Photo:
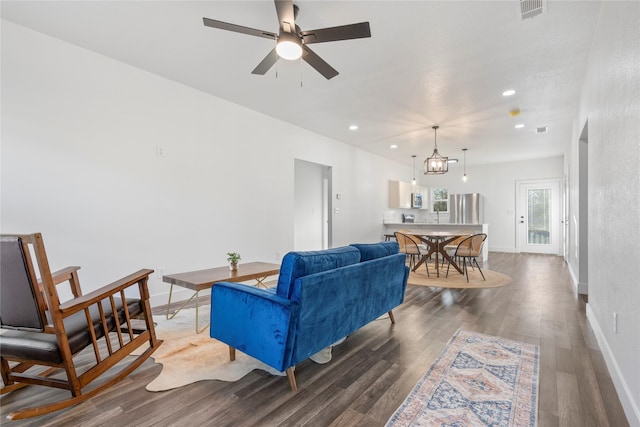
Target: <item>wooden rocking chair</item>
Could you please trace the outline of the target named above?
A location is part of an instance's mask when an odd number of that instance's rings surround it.
[[[77,273],[78,267],[69,267],[54,273],[50,272],[41,233],[29,235],[0,236],[0,269],[0,317],[2,332],[0,336],[0,357],[3,386],[0,394],[11,392],[30,384],[60,388],[71,391],[71,398],[35,407],[19,410],[8,415],[8,419],[19,419],[42,415],[78,404],[96,395],[124,378],[143,363],[162,342],[156,339],[149,301],[147,282],[152,270],[141,270],[85,295],[81,291]],[[131,361],[122,362],[115,373],[98,386],[85,391],[85,387],[120,362],[135,349],[148,343],[150,347]],[[92,347],[96,360],[82,373],[77,372],[73,357],[87,347]],[[62,283],[69,283],[74,298],[61,304],[56,287]],[[125,297],[125,288],[129,294],[137,289],[137,298]],[[64,371],[65,376],[53,378],[49,375]],[[39,273],[39,279],[34,268],[34,259]]]

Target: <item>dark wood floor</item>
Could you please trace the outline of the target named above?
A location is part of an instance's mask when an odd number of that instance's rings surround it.
[[[71,409],[25,421],[1,421],[5,425],[61,426],[68,425],[94,426],[102,425],[171,426],[212,425],[249,426],[253,425],[382,426],[436,359],[451,336],[460,328],[510,338],[540,345],[539,426],[624,426],[628,424],[591,329],[586,320],[584,298],[575,295],[564,261],[558,257],[542,255],[491,253],[490,260],[484,267],[510,275],[514,283],[507,287],[491,289],[451,290],[409,286],[404,303],[394,311],[397,324],[393,327],[387,319],[374,321],[352,335],[342,344],[334,348],[333,360],[325,366],[306,361],[296,367],[299,392],[291,393],[286,379],[255,371],[236,382],[205,381],[166,392],[150,393],[144,386],[160,373],[161,367],[149,359],[129,377],[107,392]],[[32,386],[1,398],[3,416],[14,408],[57,398],[64,392]]]

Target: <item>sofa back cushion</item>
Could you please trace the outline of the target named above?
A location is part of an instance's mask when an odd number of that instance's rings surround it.
[[[285,255],[281,264],[276,293],[279,296],[290,299],[292,294],[294,281],[301,277],[358,263],[360,260],[360,252],[357,248],[348,246],[319,251],[290,252]]]
[[[378,258],[395,254],[399,253],[399,246],[397,242],[390,242],[384,242],[368,244],[351,244],[350,246],[357,248],[360,252],[360,261],[363,262]]]

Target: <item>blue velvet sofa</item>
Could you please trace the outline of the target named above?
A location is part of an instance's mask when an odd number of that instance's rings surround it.
[[[391,310],[403,302],[409,271],[405,264],[405,254],[400,253],[396,241],[371,244],[358,244],[320,251],[290,252],[283,257],[276,289],[261,289],[243,284],[223,282],[212,287],[210,336],[229,345],[231,361],[235,359],[236,349],[257,359],[282,372],[286,371],[291,389],[297,390],[293,367],[297,364],[388,312],[391,322],[395,323]]]

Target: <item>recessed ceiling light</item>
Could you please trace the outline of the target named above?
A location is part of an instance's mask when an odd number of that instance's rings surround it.
[[[398,146],[395,144],[391,145],[390,146],[391,149],[396,149]]]
[[[525,125],[523,124],[517,124],[514,126],[516,129],[520,129],[525,127]]]
[[[348,127],[350,128],[348,129],[353,131],[358,129],[358,126],[354,124],[355,125],[351,125]]]
[[[506,97],[507,96],[511,96],[515,94],[516,92],[515,90],[511,89],[510,89],[503,92],[502,95]]]
[[[454,158],[449,158],[447,161],[447,163],[457,163],[458,161],[458,159]]]

